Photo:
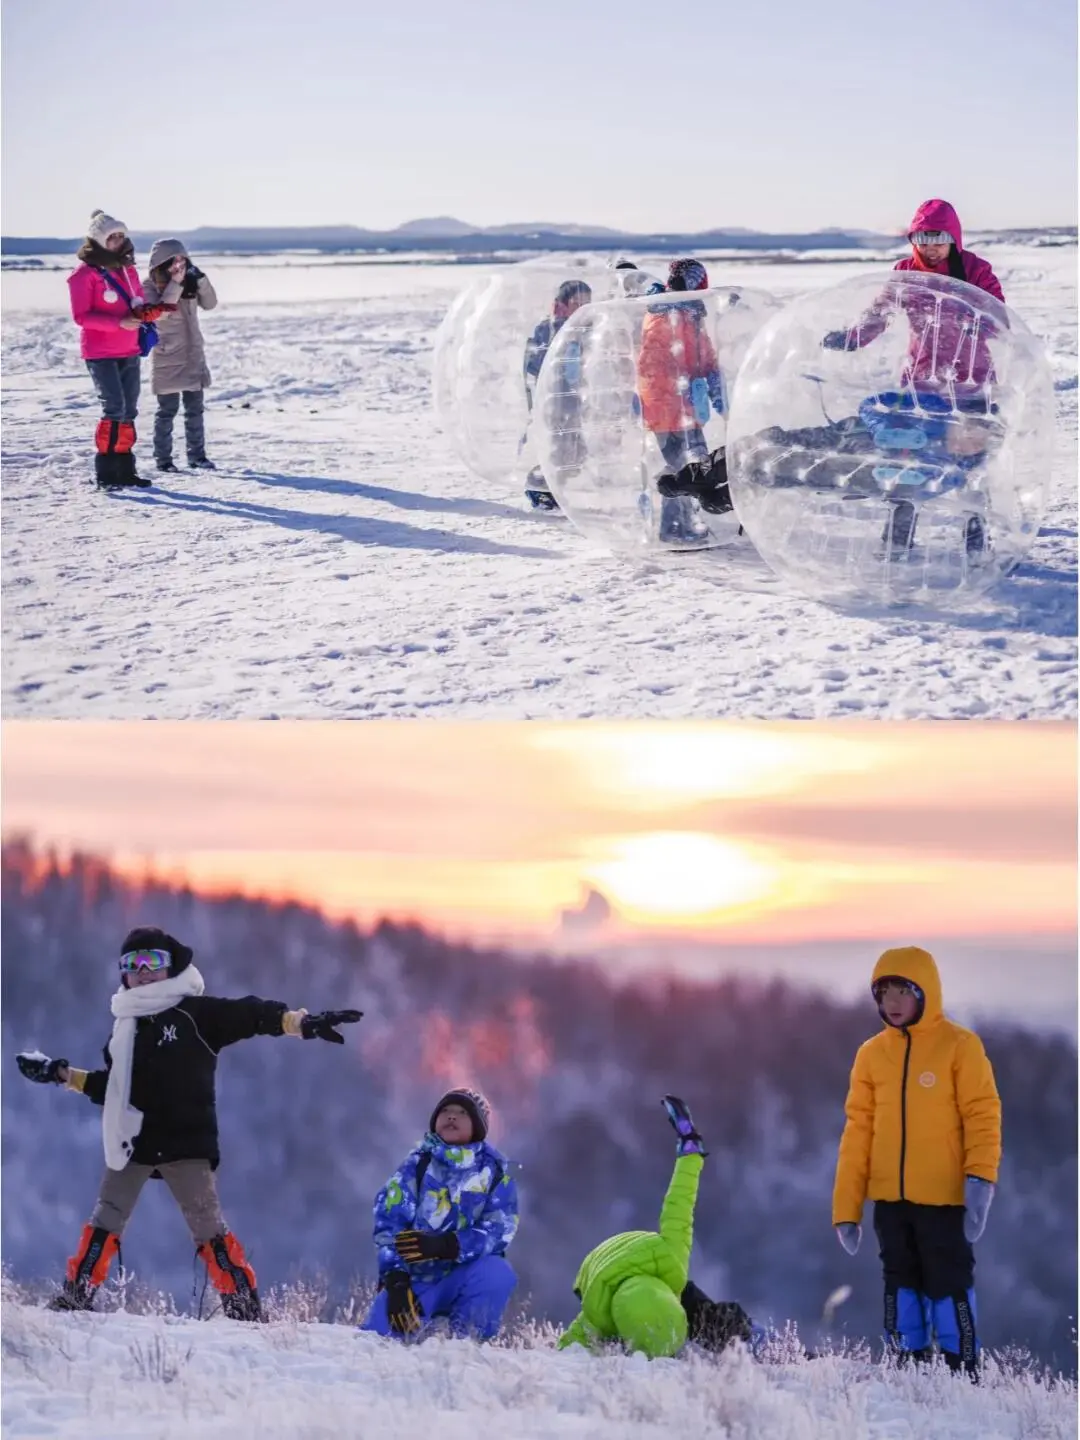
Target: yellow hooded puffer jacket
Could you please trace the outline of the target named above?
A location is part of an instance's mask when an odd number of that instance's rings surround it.
[[[874,968],[873,981],[889,976],[904,977],[924,991],[924,1009],[919,1019],[903,1029],[890,1025],[859,1048],[852,1068],[834,1189],[833,1224],[860,1223],[865,1200],[906,1201],[924,1205],[964,1205],[964,1178],[969,1175],[997,1184],[1001,1150],[1001,1107],[991,1066],[979,1036],[944,1017],[940,977],[933,956],[916,946],[886,950]]]

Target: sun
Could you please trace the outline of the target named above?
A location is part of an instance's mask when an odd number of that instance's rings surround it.
[[[746,847],[705,833],[670,831],[619,837],[605,847],[606,854],[584,866],[583,877],[602,891],[628,920],[699,921],[706,917],[760,903],[772,894],[779,878],[775,870]]]

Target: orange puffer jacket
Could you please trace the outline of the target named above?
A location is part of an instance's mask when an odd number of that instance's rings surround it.
[[[968,1174],[996,1184],[1001,1152],[1001,1107],[991,1066],[979,1036],[944,1017],[940,979],[934,958],[925,950],[909,947],[885,951],[874,968],[873,981],[888,976],[904,977],[923,989],[925,1000],[922,1016],[907,1028],[889,1026],[859,1048],[852,1070],[834,1189],[833,1224],[861,1221],[864,1200],[907,1201],[924,1205],[964,1205],[964,1179]]]
[[[644,320],[638,362],[638,390],[645,426],[654,433],[677,432],[697,425],[690,396],[690,381],[710,375],[718,369],[717,355],[706,329],[706,318],[688,304],[660,304],[650,308]]]

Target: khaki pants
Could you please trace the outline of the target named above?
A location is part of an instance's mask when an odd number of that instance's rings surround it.
[[[88,1223],[121,1236],[143,1188],[156,1168],[177,1202],[197,1245],[223,1234],[226,1228],[217,1193],[215,1177],[208,1160],[188,1159],[151,1166],[130,1162],[120,1171],[106,1169],[96,1205]]]

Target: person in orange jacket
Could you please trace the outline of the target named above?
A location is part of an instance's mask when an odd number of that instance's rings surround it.
[[[854,1256],[859,1246],[865,1199],[875,1201],[874,1223],[884,1270],[886,1338],[899,1360],[931,1358],[934,1337],[950,1369],[976,1374],[978,1354],[973,1245],[982,1235],[997,1181],[1001,1152],[1001,1108],[992,1068],[979,1036],[944,1016],[940,976],[933,955],[915,946],[885,950],[874,968],[871,989],[885,1028],[859,1048],[852,1069],[834,1188],[833,1223],[843,1249]]]
[[[637,395],[645,428],[653,435],[666,468],[657,485],[661,498],[660,540],[677,541],[704,539],[709,533],[696,499],[669,483],[692,470],[708,470],[722,458],[720,452],[710,452],[704,429],[714,411],[723,417],[727,407],[725,384],[708,327],[708,312],[703,302],[686,298],[686,292],[707,290],[709,283],[705,265],[689,256],[670,262],[667,291],[680,296],[675,300],[652,299],[643,321],[637,365]]]

